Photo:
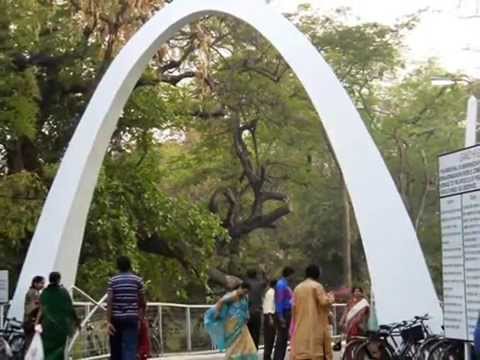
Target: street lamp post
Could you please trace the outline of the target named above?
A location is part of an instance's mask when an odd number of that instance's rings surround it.
[[[467,110],[467,116],[465,130],[465,147],[476,145],[477,141],[477,130],[480,126],[478,125],[480,122],[480,107],[479,100],[475,96],[471,95],[468,101]],[[438,77],[434,77],[432,80],[432,85],[439,87],[446,87],[455,85],[461,83],[471,84],[472,82],[469,78],[465,77],[449,78]]]
[[[479,110],[479,102],[477,98],[473,95],[468,99],[467,115],[465,135],[465,146],[467,147],[475,145],[477,142],[477,129],[479,121],[480,121],[479,116],[480,111]]]

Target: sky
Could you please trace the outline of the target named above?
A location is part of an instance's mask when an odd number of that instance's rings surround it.
[[[439,63],[449,71],[464,73],[474,78],[480,79],[480,0],[270,0],[271,5],[282,12],[295,10],[300,3],[310,3],[321,14],[329,14],[335,9],[341,7],[350,7],[354,22],[373,21],[388,24],[393,24],[403,17],[421,10],[427,9],[421,16],[421,22],[406,38],[407,49],[405,55],[410,64],[420,64],[433,57],[438,59]]]

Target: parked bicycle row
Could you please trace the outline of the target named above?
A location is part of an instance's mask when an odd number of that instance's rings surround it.
[[[348,340],[342,359],[347,360],[363,360],[370,359],[387,360],[391,359],[414,360],[465,360],[465,342],[458,340],[448,339],[438,335],[433,334],[427,324],[429,316],[418,316],[411,320],[393,324],[380,326],[377,331],[370,331],[364,336],[353,337]],[[472,360],[476,359],[472,343],[467,345],[472,347],[471,351],[472,357],[467,360]]]

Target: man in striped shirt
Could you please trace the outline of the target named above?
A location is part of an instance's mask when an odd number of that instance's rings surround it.
[[[108,326],[110,338],[111,360],[136,360],[137,354],[139,331],[139,323],[143,319],[145,308],[144,283],[142,279],[131,272],[131,263],[128,257],[122,256],[117,259],[118,274],[110,279],[108,286],[107,312]]]

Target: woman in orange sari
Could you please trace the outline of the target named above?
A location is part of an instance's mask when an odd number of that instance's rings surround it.
[[[364,295],[363,289],[358,287],[352,288],[352,297],[348,304],[347,303],[347,308],[342,317],[340,324],[343,328],[348,342],[351,338],[363,335],[366,329],[370,310],[370,306]]]

